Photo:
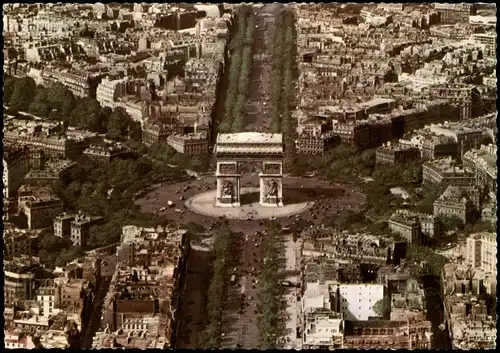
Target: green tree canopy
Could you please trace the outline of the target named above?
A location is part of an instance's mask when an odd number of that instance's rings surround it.
[[[373,311],[378,315],[385,318],[386,317],[390,314],[391,308],[390,297],[386,296],[384,298],[376,302],[373,306]]]
[[[61,83],[54,83],[48,88],[49,92],[47,96],[47,100],[51,108],[56,110],[62,114],[62,116],[66,117],[75,109],[76,105],[76,100],[71,90],[70,90]]]
[[[131,124],[132,120],[124,108],[120,107],[116,107],[113,111],[109,117],[107,124],[107,137],[117,140],[127,132],[128,128]]]
[[[35,82],[32,78],[28,77],[24,77],[20,79],[16,79],[8,104],[13,111],[22,111],[28,109],[29,105],[33,100],[36,94],[36,86]]]
[[[76,107],[69,116],[69,124],[81,128],[88,129],[91,131],[101,133],[106,132],[107,120],[112,111],[108,108],[102,108],[97,100],[86,98],[79,101]]]
[[[444,232],[452,231],[462,229],[464,228],[464,222],[458,217],[454,215],[450,216],[439,216],[438,219],[437,219],[441,226],[441,231]]]
[[[4,102],[8,104],[8,103],[10,100],[14,91],[15,85],[17,80],[15,78],[11,77],[7,77],[4,82]]]
[[[51,111],[51,107],[48,102],[49,90],[43,87],[37,87],[36,94],[33,101],[29,105],[28,112],[34,115],[42,117],[47,117]]]

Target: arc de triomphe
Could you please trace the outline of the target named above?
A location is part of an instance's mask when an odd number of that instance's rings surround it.
[[[240,181],[242,174],[241,164],[252,162],[258,162],[263,164],[260,174],[260,192],[259,205],[265,207],[283,207],[283,177],[282,162],[284,153],[283,144],[283,138],[281,134],[269,134],[253,132],[245,132],[241,133],[226,133],[218,134],[214,150],[217,160],[216,176],[217,180],[217,189],[215,207],[240,207]]]

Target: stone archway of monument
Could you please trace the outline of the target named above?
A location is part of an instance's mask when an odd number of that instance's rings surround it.
[[[282,183],[283,139],[281,134],[269,134],[246,132],[247,133],[223,134],[218,134],[214,149],[217,159],[217,194],[215,204],[221,207],[240,207],[241,183],[243,175],[258,175],[259,181],[259,205],[266,207],[279,207],[283,206]]]
[[[247,160],[245,161],[238,161],[239,171],[242,175],[242,176],[247,175],[253,176],[255,175],[257,176],[264,171],[264,161],[262,160]]]

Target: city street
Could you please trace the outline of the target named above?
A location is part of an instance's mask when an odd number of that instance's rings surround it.
[[[104,257],[101,263],[101,282],[92,305],[91,317],[91,321],[89,325],[83,328],[81,343],[81,347],[85,349],[90,349],[92,346],[92,341],[93,337],[100,327],[101,323],[101,318],[104,301],[113,275],[116,269],[117,264],[115,255],[109,255],[111,256]]]
[[[300,289],[294,286],[287,288],[285,295],[285,300],[287,304],[286,313],[287,318],[286,323],[286,336],[284,337],[286,349],[301,349],[302,341],[296,338],[297,329],[300,325],[301,321],[301,309],[300,300],[297,299],[300,295]],[[298,239],[294,243],[292,235],[286,235],[284,240],[286,264],[286,271],[300,271],[300,266],[301,248],[302,240]],[[294,284],[300,282],[299,274],[294,276],[289,276],[284,280],[287,280]]]
[[[256,15],[255,19],[255,23],[253,53],[254,53],[251,73],[249,95],[246,106],[246,131],[256,131],[269,132],[270,125],[269,108],[269,104],[271,76],[271,63],[272,43],[274,30],[274,23],[282,8],[281,4],[268,4],[259,9],[254,9]]]

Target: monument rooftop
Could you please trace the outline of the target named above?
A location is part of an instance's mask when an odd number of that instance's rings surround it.
[[[243,132],[241,133],[224,133],[218,134],[216,142],[218,144],[233,144],[231,143],[240,144],[283,144],[283,139],[282,134],[271,134],[255,132]]]
[[[218,134],[214,151],[218,156],[227,155],[239,156],[244,155],[254,156],[263,155],[261,156],[277,155],[282,156],[283,152],[283,141],[282,134],[270,134],[254,132],[244,132],[242,133]]]

